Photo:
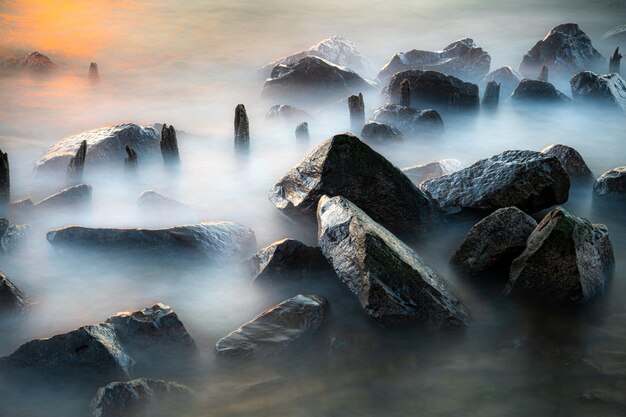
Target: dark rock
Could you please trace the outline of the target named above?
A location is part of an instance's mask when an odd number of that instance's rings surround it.
[[[98,82],[99,80],[99,73],[97,64],[95,62],[91,62],[90,65],[88,73],[88,77],[91,82]]]
[[[492,109],[497,107],[499,103],[500,89],[500,84],[494,81],[489,81],[486,86],[485,92],[483,96],[482,105],[483,107]]]
[[[550,83],[537,80],[523,79],[508,100],[508,102],[522,104],[566,104],[572,101],[571,99],[559,91]]]
[[[556,76],[569,79],[576,72],[601,68],[607,63],[602,56],[593,46],[590,38],[581,30],[577,24],[569,23],[560,25],[554,28],[541,40],[536,43],[531,50],[524,55],[520,68],[520,72],[527,77],[535,77],[544,65]]]
[[[10,171],[8,155],[0,150],[0,216],[6,216],[8,208],[10,201]]]
[[[500,84],[502,96],[506,98],[510,96],[514,92],[517,87],[519,83],[523,78],[521,74],[520,74],[509,66],[505,66],[495,70],[486,75],[483,81],[485,84],[491,81],[493,81]]]
[[[249,148],[250,140],[249,126],[249,122],[245,107],[243,104],[238,104],[235,109],[234,128],[234,142],[236,148],[245,149]]]
[[[536,221],[531,217],[515,207],[500,208],[483,219],[471,228],[461,245],[452,256],[451,263],[464,273],[475,275],[488,271],[499,266],[509,265],[512,260],[523,252],[528,238],[537,225]]]
[[[48,197],[33,206],[35,209],[48,208],[66,208],[72,206],[78,206],[87,204],[91,201],[92,187],[85,184],[79,184],[64,189]]]
[[[161,135],[160,146],[161,152],[163,159],[166,164],[180,164],[180,159],[178,146],[176,132],[173,126],[171,124],[169,127],[165,124],[163,124]]]
[[[139,205],[146,208],[150,210],[164,211],[173,210],[186,210],[190,208],[189,206],[171,198],[167,197],[152,190],[146,190],[139,195],[138,200]]]
[[[557,157],[545,155],[538,152],[511,150],[479,161],[465,169],[422,183],[420,187],[431,195],[447,214],[470,214],[474,212],[490,213],[500,208],[514,206],[528,213],[533,213],[567,201],[569,193],[570,179]]]
[[[266,119],[271,120],[281,120],[288,123],[298,122],[303,120],[307,121],[311,121],[311,116],[307,112],[297,108],[289,105],[285,105],[281,104],[272,106],[266,114]]]
[[[401,82],[400,87],[400,104],[401,106],[410,107],[411,105],[411,91],[410,82],[406,79],[405,79]]]
[[[403,233],[410,233],[429,229],[440,220],[440,214],[435,204],[421,191],[396,167],[353,135],[341,134],[329,139],[317,147],[297,166],[288,173],[270,190],[269,197],[270,201],[285,214],[295,217],[304,216],[311,218],[316,214],[318,200],[324,195],[341,195],[349,199],[360,207],[374,219],[391,230]]]
[[[0,253],[5,254],[11,252],[26,236],[30,230],[30,225],[19,225],[13,224],[6,218],[0,218]]]
[[[293,239],[283,239],[272,244],[258,251],[251,260],[251,263],[255,277],[254,282],[263,284],[284,281],[295,281],[321,273],[330,272],[331,270],[326,260],[318,247],[311,247]]]
[[[0,318],[9,314],[18,312],[23,310],[28,306],[29,302],[28,298],[14,285],[4,273],[0,272]]]
[[[70,162],[68,166],[67,173],[68,181],[72,183],[78,183],[82,182],[85,161],[87,150],[87,141],[83,140],[77,152],[76,153],[75,157],[71,158]]]
[[[195,394],[189,387],[173,382],[143,378],[128,381],[114,382],[98,389],[91,404],[94,417],[140,417],[169,416],[180,412],[191,405],[195,398]]]
[[[133,172],[137,170],[138,163],[137,158],[138,160],[137,154],[130,146],[126,145],[125,149],[127,155],[124,161],[124,167],[127,172]]]
[[[360,93],[357,95],[352,95],[348,98],[348,102],[350,118],[351,132],[357,133],[361,131],[365,122],[365,108],[362,94]]]
[[[619,47],[617,47],[613,54],[610,58],[609,65],[609,73],[618,73],[619,75],[620,69],[620,64],[622,56],[619,52]]]
[[[396,104],[386,104],[373,112],[372,121],[390,125],[396,128],[406,135],[431,134],[438,134],[443,132],[443,121],[437,111],[433,110],[417,110],[412,107],[407,107]]]
[[[310,139],[309,135],[308,124],[307,122],[303,122],[297,125],[295,132],[296,138],[302,140],[308,140]]]
[[[616,199],[626,199],[626,166],[617,167],[602,174],[596,181],[593,188],[595,196]]]
[[[548,307],[561,307],[589,300],[603,292],[607,273],[613,261],[613,252],[605,225],[592,225],[588,220],[576,217],[558,206],[546,215],[529,237],[524,252],[514,260],[511,268],[509,281],[504,294],[527,298],[538,304]]]
[[[252,320],[218,341],[215,348],[218,355],[234,357],[270,356],[281,352],[292,346],[306,336],[314,332],[320,327],[328,309],[328,303],[324,297],[317,295],[297,295],[265,311]]]
[[[540,72],[538,77],[537,80],[545,82],[549,82],[549,70],[547,66],[545,65],[543,65]]]
[[[322,251],[343,283],[357,296],[365,313],[380,323],[389,324],[400,322],[414,322],[433,328],[467,326],[469,319],[467,311],[448,288],[446,282],[409,247],[372,219],[355,205],[342,196],[330,198],[325,196],[320,199],[318,208],[319,242]]]
[[[594,179],[593,175],[581,155],[575,149],[565,145],[557,144],[552,144],[541,150],[541,153],[549,156],[553,156],[557,157],[572,180],[588,181]]]
[[[455,159],[442,159],[444,160],[435,161],[402,169],[402,172],[417,185],[421,184],[425,181],[443,176],[462,169],[462,165],[461,162]]]
[[[619,74],[615,73],[601,75],[588,71],[584,71],[576,74],[572,77],[570,81],[572,96],[576,102],[586,103],[595,106],[599,105],[623,111],[626,111],[626,82]]]
[[[361,137],[366,141],[370,141],[374,142],[379,141],[383,142],[388,141],[394,141],[403,139],[402,132],[394,127],[387,124],[373,121],[368,121],[363,128],[361,132]]]
[[[472,80],[481,78],[489,72],[491,59],[488,53],[481,48],[477,47],[472,39],[466,38],[457,41],[449,45],[441,51],[430,51],[412,50],[408,52],[395,54],[391,59],[381,70],[377,78],[384,83],[398,72],[409,70],[430,70],[452,75],[459,78]]]

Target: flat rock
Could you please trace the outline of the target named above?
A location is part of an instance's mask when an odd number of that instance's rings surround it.
[[[435,161],[424,164],[403,168],[402,172],[408,177],[417,185],[418,185],[428,180],[440,177],[457,171],[463,168],[461,162],[456,159],[444,159]]]
[[[0,318],[9,314],[19,312],[25,309],[29,303],[28,299],[11,281],[4,273],[0,272]]]
[[[10,252],[18,246],[21,241],[27,236],[31,229],[30,225],[19,225],[11,223],[7,218],[0,218],[0,253],[5,254]]]
[[[416,110],[415,108],[404,106],[397,104],[387,104],[377,109],[372,116],[372,121],[390,125],[396,128],[405,135],[434,134],[443,132],[444,127],[442,118],[436,110]]]
[[[385,142],[401,140],[403,139],[403,135],[400,130],[388,124],[378,122],[374,121],[368,121],[364,126],[361,132],[361,136],[365,141],[378,142]]]
[[[483,82],[484,85],[491,81],[498,83],[501,87],[501,96],[505,98],[511,95],[524,77],[518,72],[509,66],[505,66],[497,69],[491,72],[484,77]]]
[[[377,221],[394,232],[405,233],[427,230],[440,221],[440,214],[436,205],[405,176],[401,171],[382,156],[351,134],[340,134],[328,139],[316,148],[298,165],[290,171],[270,190],[269,198],[272,203],[285,214],[297,218],[302,216],[314,219],[319,199],[324,195],[341,195],[351,200]]]
[[[306,336],[314,332],[320,327],[328,309],[328,303],[324,297],[317,295],[297,295],[265,311],[233,332],[218,341],[215,348],[218,355],[233,357],[271,356],[281,352],[292,346]]]
[[[619,74],[615,73],[600,75],[590,71],[583,71],[576,74],[571,78],[570,83],[573,98],[575,102],[587,103],[595,106],[599,105],[616,109],[622,111],[626,111],[626,82]]]
[[[571,99],[556,89],[551,83],[543,81],[527,79],[523,79],[513,93],[506,102],[520,104],[566,104],[571,102]]]
[[[593,188],[595,196],[613,199],[626,199],[626,166],[617,167],[602,174],[596,181]]]
[[[140,207],[142,207],[153,210],[165,211],[168,210],[187,210],[191,208],[189,206],[169,197],[163,195],[155,191],[151,190],[146,190],[140,194],[137,201]]]
[[[541,150],[541,153],[549,156],[553,156],[557,157],[572,180],[590,181],[594,179],[593,174],[578,151],[568,146],[559,144],[552,144]]]
[[[510,150],[479,161],[469,167],[447,175],[424,182],[419,186],[432,196],[447,214],[469,214],[473,212],[490,213],[500,208],[514,206],[528,213],[533,213],[567,201],[569,193],[570,179],[557,157],[545,155],[538,152],[528,151]]]
[[[310,114],[305,111],[295,107],[289,105],[283,104],[273,105],[268,111],[265,116],[267,120],[279,120],[290,123],[295,123],[305,121],[309,121],[312,119]]]
[[[57,209],[62,208],[67,208],[71,206],[76,206],[88,204],[91,200],[92,192],[92,187],[85,184],[79,184],[64,189],[48,197],[34,205],[34,209],[53,208]]]

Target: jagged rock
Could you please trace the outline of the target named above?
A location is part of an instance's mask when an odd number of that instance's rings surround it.
[[[549,70],[547,66],[545,65],[543,65],[540,72],[538,77],[537,80],[545,82],[548,82],[549,80]]]
[[[469,167],[447,175],[424,182],[419,186],[431,195],[447,214],[470,214],[474,212],[490,213],[500,208],[514,206],[528,213],[533,213],[567,201],[569,193],[570,179],[557,157],[545,155],[538,152],[530,151],[510,150],[479,161]]]
[[[94,397],[91,404],[94,417],[138,417],[171,416],[172,412],[179,413],[195,399],[195,393],[187,386],[173,382],[144,378],[127,381],[113,382],[103,387],[99,388]]]
[[[577,24],[569,23],[560,25],[554,28],[541,40],[536,43],[524,56],[520,68],[520,72],[527,77],[535,77],[544,65],[554,74],[558,77],[568,78],[578,71],[591,70],[603,67],[606,63],[604,58],[593,46],[590,38],[581,30]]]
[[[436,205],[422,192],[398,169],[382,156],[351,134],[340,134],[328,139],[317,147],[298,165],[289,172],[270,190],[269,198],[272,203],[285,214],[294,217],[308,216],[310,218],[314,217],[319,199],[324,195],[341,195],[348,198],[369,214],[372,218],[391,230],[401,233],[408,233],[427,230],[439,221],[440,215]]]
[[[124,161],[124,167],[127,172],[135,171],[137,170],[138,162],[137,158],[138,160],[137,154],[130,146],[126,145],[125,150],[127,155]]]
[[[165,124],[163,124],[161,135],[160,146],[161,152],[163,159],[166,164],[176,164],[180,163],[180,159],[178,145],[177,141],[176,132],[173,126],[171,124],[169,127]],[[245,108],[244,111],[245,114]]]
[[[576,74],[570,80],[572,95],[575,101],[586,103],[593,105],[600,105],[619,110],[626,111],[626,82],[619,74],[615,73],[601,75],[588,71],[584,71]]]
[[[10,169],[8,155],[0,150],[0,216],[6,216],[8,208],[10,201]]]
[[[14,249],[26,236],[30,230],[30,225],[19,225],[13,224],[6,218],[0,218],[0,253],[8,253]]]
[[[320,248],[308,246],[296,240],[287,238],[273,243],[257,252],[251,260],[252,269],[255,276],[254,282],[263,284],[291,280],[299,280],[315,274],[323,273],[331,271],[329,267],[328,263],[322,254]]]
[[[9,279],[4,273],[0,272],[0,318],[9,314],[21,311],[27,307],[28,303],[28,299]]]
[[[309,135],[308,124],[307,122],[302,122],[296,127],[295,134],[297,139],[305,140],[309,140],[310,139]]]
[[[483,96],[482,106],[486,108],[492,108],[492,109],[497,107],[499,103],[500,89],[500,84],[494,81],[489,81],[486,86],[485,92]]]
[[[139,195],[138,200],[138,204],[141,206],[151,210],[167,211],[170,210],[185,210],[191,208],[188,206],[178,201],[158,193],[152,190],[146,190]]]
[[[505,290],[505,294],[527,298],[538,304],[548,307],[561,307],[586,301],[602,293],[607,275],[613,265],[613,251],[607,229],[604,225],[593,225],[587,220],[572,215],[558,206],[546,215],[529,237],[524,252],[515,259],[511,267],[509,282]]]
[[[396,104],[386,104],[374,112],[371,121],[390,125],[407,135],[430,134],[438,134],[443,132],[443,120],[437,111],[433,110],[417,110],[412,107],[407,107]]]
[[[67,173],[68,181],[73,182],[82,182],[85,161],[87,150],[87,141],[83,140],[77,152],[76,153],[75,157],[71,158],[70,162],[68,166]]]
[[[46,152],[36,163],[35,169],[37,174],[54,171],[65,172],[71,159],[75,156],[83,141],[87,141],[87,150],[85,162],[92,166],[101,165],[105,163],[117,164],[126,157],[125,146],[129,145],[141,156],[156,155],[159,148],[158,133],[153,127],[141,127],[135,124],[122,124],[120,125],[100,128],[65,138],[50,147]]]
[[[380,323],[387,324],[398,322],[414,322],[434,328],[467,326],[469,319],[468,314],[464,306],[452,293],[443,279],[418,256],[418,254],[376,222],[355,205],[342,196],[330,198],[325,196],[320,199],[318,209],[319,241],[322,252],[326,257],[343,283],[357,296],[365,313]]]
[[[613,42],[617,42],[626,41],[626,25],[618,25],[605,33],[601,39]]]
[[[235,147],[243,149],[249,148],[250,139],[249,126],[249,122],[245,107],[243,104],[238,104],[235,109],[234,128],[234,139]]]
[[[402,106],[409,107],[411,106],[411,89],[409,81],[405,79],[401,82],[400,87],[400,103],[398,103]]]
[[[328,303],[324,297],[317,295],[303,295],[299,294],[265,311],[233,332],[218,341],[215,348],[218,355],[234,357],[270,356],[281,352],[292,346],[306,336],[314,332],[320,327],[328,309]]]
[[[263,77],[268,77],[276,66],[281,65],[288,65],[295,64],[303,58],[310,56],[322,58],[336,65],[350,68],[353,71],[363,74],[367,76],[371,69],[368,61],[358,50],[353,43],[340,36],[334,36],[324,40],[313,46],[309,49],[298,53],[281,58],[263,67],[260,71]]]
[[[557,144],[552,144],[541,150],[541,153],[549,156],[553,156],[557,157],[572,180],[579,180],[586,181],[594,179],[593,175],[581,155],[575,149],[565,145]]]
[[[57,65],[45,55],[38,52],[32,52],[24,57],[17,59],[11,59],[7,61],[6,66],[10,69],[21,71],[27,71],[41,74],[48,73],[58,68]]]
[[[619,52],[619,47],[617,47],[613,54],[610,58],[609,65],[609,73],[618,73],[619,75],[620,69],[620,64],[622,56]]]
[[[98,82],[99,80],[99,73],[97,64],[95,62],[91,62],[90,65],[88,73],[88,77],[91,82]]]
[[[500,84],[501,89],[502,97],[508,97],[514,92],[517,87],[519,83],[523,78],[522,75],[509,66],[505,66],[497,69],[493,71],[486,75],[483,81],[485,84],[491,81],[493,81]]]
[[[251,229],[233,222],[205,222],[200,224],[179,226],[161,229],[149,229],[133,228],[123,229],[101,228],[91,228],[76,226],[71,226],[53,230],[47,233],[47,240],[51,243],[57,245],[70,245],[118,250],[147,252],[156,255],[166,256],[189,255],[196,255],[217,260],[244,256],[256,249],[256,241],[254,233]]]
[[[394,127],[390,125],[373,121],[368,121],[363,128],[361,132],[361,137],[366,141],[392,141],[399,140],[403,139],[403,135],[401,131]]]
[[[300,121],[304,120],[309,122],[311,120],[311,116],[305,111],[289,105],[280,104],[282,105],[273,105],[266,114],[266,119],[273,120],[283,120],[284,122],[291,123]]]
[[[64,189],[48,197],[33,206],[35,209],[48,208],[65,208],[69,206],[83,205],[88,203],[91,201],[92,187],[85,184],[79,184]]]
[[[521,104],[566,104],[572,101],[571,99],[559,91],[550,83],[537,80],[523,79],[513,93],[506,102]]]
[[[596,196],[607,198],[626,199],[626,166],[624,166],[615,168],[604,173],[596,180],[593,189]]]
[[[508,266],[512,260],[523,252],[528,238],[537,225],[536,221],[531,217],[515,207],[508,207],[497,210],[473,226],[466,236],[461,245],[452,256],[451,263],[465,273],[476,275],[492,269],[498,266]]]
[[[476,110],[480,102],[478,85],[465,82],[455,77],[434,71],[409,70],[397,73],[393,75],[386,89],[386,93],[390,103],[400,103],[401,83],[406,79],[410,85],[412,107],[423,109],[431,108],[441,112],[453,112],[463,110]]]
[[[435,161],[428,163],[405,168],[402,169],[402,172],[417,185],[421,184],[425,181],[443,176],[459,170],[463,168],[461,162],[456,159],[444,159]]]
[[[489,72],[491,59],[488,53],[481,48],[476,46],[473,40],[468,37],[454,42],[441,51],[432,51],[412,50],[408,52],[395,54],[387,64],[382,68],[377,77],[383,84],[396,73],[407,70],[430,70],[452,75],[464,79],[473,80],[481,78]]]
[[[367,92],[375,90],[372,84],[347,68],[338,66],[318,57],[308,56],[297,62],[286,65],[281,64],[275,67],[263,87],[262,96],[268,98],[284,98],[296,101],[311,102],[317,103],[322,102],[329,102],[362,92]]]
[[[348,102],[350,118],[351,131],[356,133],[361,131],[365,122],[365,109],[363,97],[361,93],[357,95],[353,95],[348,98]]]

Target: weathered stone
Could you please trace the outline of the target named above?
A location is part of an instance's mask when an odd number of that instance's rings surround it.
[[[438,134],[443,132],[443,120],[437,111],[433,110],[417,110],[412,107],[407,107],[396,104],[386,104],[373,112],[372,121],[390,125],[396,128],[404,134],[408,135],[429,134]]]
[[[617,47],[613,54],[610,58],[609,65],[609,73],[618,73],[619,75],[620,69],[620,64],[622,56],[619,52],[619,47]]]
[[[476,275],[487,271],[499,266],[508,266],[512,260],[523,252],[528,238],[537,225],[536,221],[531,217],[515,207],[508,207],[497,210],[473,226],[466,236],[461,245],[452,256],[451,263],[465,273]]]
[[[514,206],[528,213],[533,213],[567,201],[569,193],[570,179],[557,157],[545,155],[538,152],[528,151],[510,150],[475,163],[471,166],[450,174],[424,182],[419,186],[431,195],[447,214],[469,214],[473,212],[490,213],[500,208]]]
[[[552,144],[541,150],[541,153],[549,156],[553,156],[557,157],[572,180],[588,181],[594,179],[593,175],[581,155],[575,149],[565,145],[557,144]]]
[[[340,196],[330,198],[325,196],[320,199],[318,209],[319,241],[322,252],[326,257],[343,283],[356,295],[365,313],[380,323],[389,324],[400,322],[415,322],[425,326],[434,328],[467,326],[469,320],[467,311],[460,301],[452,293],[443,279],[418,256],[418,254],[367,215],[367,214],[345,198]]]
[[[132,172],[137,170],[138,162],[137,158],[138,160],[137,154],[130,146],[126,145],[125,149],[127,155],[124,161],[124,167],[127,172]]]
[[[402,233],[410,233],[429,229],[441,219],[436,205],[421,191],[396,167],[353,135],[341,134],[327,140],[316,148],[297,166],[290,171],[270,190],[269,197],[271,202],[287,215],[295,217],[304,216],[314,218],[319,199],[324,195],[342,195],[351,200],[369,214],[372,218],[391,230]]]
[[[483,80],[485,84],[491,81],[493,81],[500,84],[501,90],[501,96],[505,98],[509,97],[517,87],[519,83],[523,78],[523,76],[509,66],[505,66],[497,69],[487,74]]]
[[[308,124],[307,122],[302,122],[296,127],[295,134],[296,138],[302,140],[308,140],[310,139],[309,135]]]
[[[409,81],[405,79],[401,82],[400,89],[400,105],[403,106],[410,107],[411,105],[411,89]]]
[[[35,209],[48,208],[65,208],[70,206],[74,206],[87,204],[91,201],[92,187],[85,184],[79,184],[64,189],[48,197],[33,206]]]
[[[402,169],[403,173],[417,185],[421,184],[425,181],[443,176],[459,170],[463,168],[461,162],[455,159],[444,159],[436,161],[428,163],[405,168]]]
[[[10,203],[10,171],[8,155],[0,150],[0,216],[6,216],[9,203]]]
[[[176,132],[173,126],[171,124],[169,127],[165,124],[163,124],[160,143],[161,152],[163,159],[166,164],[176,164],[180,163],[179,149],[178,146]],[[245,108],[244,111],[245,114]]]
[[[28,71],[34,73],[43,74],[51,72],[58,68],[56,64],[47,56],[38,52],[33,52],[22,58],[9,60],[8,67],[21,71]]]
[[[512,262],[509,281],[504,294],[526,298],[546,307],[562,307],[586,301],[602,293],[607,275],[613,262],[613,252],[608,235],[608,231],[604,225],[592,225],[588,220],[576,217],[558,206],[546,215],[529,237],[524,252]]]
[[[90,65],[88,73],[88,77],[91,82],[98,82],[99,80],[99,73],[97,64],[95,62],[91,62]]]
[[[350,124],[352,132],[357,133],[361,131],[365,122],[365,108],[362,94],[360,93],[357,95],[352,95],[348,98],[348,102],[350,118]]]
[[[593,188],[595,195],[599,197],[615,199],[626,199],[626,166],[622,166],[610,170],[602,174],[596,181]]]
[[[483,96],[482,105],[483,107],[492,109],[497,107],[499,103],[500,89],[500,85],[494,81],[489,81],[486,86],[486,88]]]
[[[598,105],[623,111],[626,111],[626,82],[619,74],[615,73],[601,75],[588,71],[584,71],[576,74],[571,78],[570,83],[572,95],[575,101],[589,104],[594,106]]]
[[[9,279],[4,273],[0,272],[0,318],[9,314],[21,311],[27,307],[29,303],[28,299]]]
[[[387,124],[374,121],[368,121],[363,128],[361,132],[361,137],[366,141],[371,141],[373,142],[380,141],[382,142],[389,141],[403,140],[403,135],[401,131],[396,128],[392,126]]]
[[[138,200],[138,204],[141,206],[151,210],[163,211],[174,210],[185,210],[191,208],[188,206],[178,201],[158,193],[152,190],[146,190],[139,195]]]
[[[67,173],[68,181],[72,183],[80,183],[83,177],[84,167],[87,150],[87,141],[83,140],[75,156],[70,161],[68,166]]]
[[[249,122],[245,107],[243,104],[238,104],[235,109],[234,128],[234,139],[235,147],[241,149],[245,149],[249,148],[250,140],[249,126]]]
[[[549,70],[547,66],[545,65],[543,65],[540,72],[538,77],[537,80],[545,82],[549,82]]]
[[[9,253],[24,239],[30,230],[30,225],[19,225],[13,224],[6,218],[0,218],[0,253]]]
[[[217,353],[222,356],[239,357],[254,357],[275,355],[291,347],[306,336],[314,332],[320,327],[328,309],[328,303],[324,297],[317,295],[297,295],[265,311],[252,320],[218,341],[215,348]]]
[[[521,104],[566,104],[572,101],[571,99],[559,91],[551,84],[547,82],[537,80],[523,79],[507,101],[512,103]]]
[[[280,104],[282,105],[275,105],[270,108],[266,114],[266,119],[271,120],[281,120],[287,123],[292,123],[302,121],[302,120],[309,121],[313,118],[305,111],[289,105]]]

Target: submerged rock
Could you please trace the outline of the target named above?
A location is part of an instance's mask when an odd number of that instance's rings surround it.
[[[6,218],[0,218],[0,253],[5,254],[10,252],[17,247],[17,246],[26,236],[30,230],[30,225],[21,225],[13,224]]]
[[[179,148],[178,147],[176,131],[173,125],[168,126],[165,124],[163,124],[161,132],[160,141],[160,147],[162,156],[165,164],[179,164],[180,162]]]
[[[87,150],[87,141],[83,140],[75,156],[70,161],[68,166],[67,173],[68,180],[72,183],[79,183],[82,181],[85,162]]]
[[[348,98],[348,103],[349,109],[351,130],[356,133],[360,132],[365,122],[365,108],[364,103],[363,96],[360,92],[358,95],[353,95]]]
[[[504,294],[526,298],[546,307],[562,307],[576,303],[587,301],[603,292],[606,278],[613,263],[613,251],[605,225],[593,225],[587,220],[572,215],[558,206],[546,215],[529,237],[524,252],[515,259],[511,267],[509,282]]]
[[[626,111],[626,81],[618,74],[614,73],[601,75],[588,71],[584,71],[576,74],[570,80],[572,95],[575,101],[587,103],[593,105],[600,105],[619,110]]]
[[[88,77],[91,82],[98,82],[99,80],[99,73],[97,64],[95,62],[91,62],[90,65],[88,73]]]
[[[588,181],[594,179],[593,175],[581,155],[575,149],[565,145],[557,144],[552,144],[541,150],[541,153],[549,156],[553,156],[557,157],[572,180],[583,181]]]
[[[508,102],[522,104],[566,104],[572,101],[571,99],[559,91],[551,84],[547,82],[537,80],[523,79],[508,100]]]
[[[626,199],[626,166],[617,167],[602,174],[596,181],[593,188],[595,196],[614,199]]]
[[[11,68],[21,71],[27,71],[41,74],[48,73],[57,69],[58,67],[49,57],[39,52],[33,52],[20,59],[13,59],[9,61],[8,66]]]
[[[500,208],[483,219],[472,227],[464,239],[461,245],[452,256],[451,263],[465,273],[476,275],[497,267],[508,265],[512,260],[523,252],[528,238],[537,225],[536,221],[531,217],[515,207]]]
[[[500,85],[494,81],[489,81],[486,86],[485,91],[482,102],[482,106],[486,108],[492,108],[492,109],[497,107],[499,103],[500,89]]]
[[[20,311],[26,308],[29,302],[27,297],[14,285],[4,273],[0,272],[0,319],[8,314],[15,313]]]
[[[366,141],[372,141],[374,142],[379,141],[383,142],[388,141],[394,141],[403,139],[403,135],[401,131],[396,128],[392,126],[387,124],[374,121],[368,121],[363,128],[361,132],[361,137]]]
[[[360,207],[374,219],[391,230],[402,233],[409,233],[427,230],[440,220],[440,214],[435,204],[421,191],[397,168],[382,156],[351,134],[341,134],[328,139],[316,148],[297,166],[290,171],[270,190],[269,199],[279,209],[287,215],[295,217],[305,216],[311,218],[316,214],[318,200],[324,195],[341,195],[349,199]]]
[[[417,110],[411,107],[406,107],[396,104],[386,104],[373,112],[372,121],[391,125],[407,135],[428,134],[435,134],[443,132],[443,121],[437,111],[433,110]]]
[[[71,206],[75,206],[87,204],[91,201],[92,187],[85,184],[79,184],[64,189],[54,194],[35,204],[34,208],[38,209],[45,208],[66,208]]]
[[[275,105],[270,108],[266,114],[266,119],[271,120],[282,120],[289,123],[297,122],[303,120],[308,121],[312,120],[310,114],[305,111],[289,105],[279,104],[281,105]]]
[[[249,148],[250,141],[249,122],[246,110],[244,104],[238,104],[235,109],[234,128],[234,143],[236,148],[245,149]]]
[[[9,204],[10,204],[10,171],[8,155],[0,150],[0,216],[6,216]]]
[[[509,66],[505,66],[497,69],[491,72],[485,76],[483,81],[485,85],[491,81],[495,82],[501,85],[501,89],[502,97],[509,97],[517,87],[523,78],[523,76]]]
[[[328,310],[328,303],[324,297],[317,295],[297,295],[265,311],[233,332],[218,341],[215,348],[218,355],[233,357],[269,356],[282,352],[319,328]]]
[[[148,209],[153,210],[163,211],[172,210],[186,210],[190,208],[190,207],[176,200],[163,195],[152,190],[146,190],[140,194],[137,201],[139,205]]]
[[[415,322],[432,328],[453,327],[463,327],[468,324],[469,318],[466,309],[448,288],[446,282],[409,247],[376,222],[355,205],[342,196],[330,198],[325,196],[320,199],[318,210],[319,240],[321,249],[343,283],[357,296],[365,313],[372,318],[384,324],[391,324],[397,322]]]
[[[528,213],[533,213],[567,201],[569,193],[570,179],[557,157],[530,151],[509,150],[477,162],[467,168],[423,183],[419,186],[433,197],[447,214],[470,214],[474,212],[490,213],[500,208],[514,206]]]
[[[299,124],[298,124],[295,131],[295,135],[297,139],[304,140],[308,140],[310,139],[309,135],[308,124],[307,122],[303,122]]]
[[[463,168],[461,162],[456,159],[444,159],[435,161],[428,163],[405,168],[402,169],[402,172],[417,185],[421,184],[425,181],[443,176],[459,170]]]

